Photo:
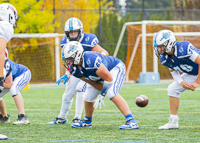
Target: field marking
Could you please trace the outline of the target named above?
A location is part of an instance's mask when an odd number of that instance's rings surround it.
[[[122,141],[108,141],[94,140],[73,140],[59,139],[37,139],[23,138],[9,138],[7,139],[16,140],[29,140],[44,141],[53,141],[58,142],[56,141],[61,142],[61,141],[68,142],[101,142],[116,143],[148,143],[146,142],[136,142]]]
[[[132,113],[169,113],[169,111],[132,111]],[[46,109],[25,109],[25,111],[51,111],[49,112],[54,111],[60,111],[60,109],[48,109],[50,110]],[[95,112],[96,112],[111,113],[109,112],[114,113],[122,113],[118,110],[104,110],[98,109],[100,110],[96,109]],[[194,114],[199,114],[200,112],[195,112],[187,111],[189,112],[185,111],[179,111],[179,114],[185,114],[192,113],[190,114],[196,113]],[[13,111],[17,111],[17,109],[9,108],[5,110]],[[69,113],[70,112],[74,112],[75,111],[74,109],[70,109]]]
[[[101,125],[106,126],[119,126],[122,124],[94,124],[92,125],[101,126],[99,125],[103,126]],[[139,124],[140,127],[158,127],[162,125],[149,125]],[[52,126],[56,126],[54,125],[47,125],[47,123],[40,123],[36,122],[38,123],[32,123],[32,122],[29,124],[38,125],[43,125]],[[200,126],[180,126],[179,124],[179,127],[186,128],[200,128]],[[96,135],[94,136],[100,137],[116,137],[114,136],[108,136],[104,135],[106,136],[102,135]],[[92,136],[94,135],[75,135],[78,136]],[[66,124],[70,125],[72,124],[68,122]],[[200,130],[192,130],[195,131],[200,131]],[[155,134],[153,133],[146,133],[149,134]],[[11,125],[13,122],[10,122]],[[60,125],[63,126],[63,124]]]
[[[167,88],[156,88],[152,90],[163,91],[167,91],[169,89]],[[200,88],[196,88],[195,90],[200,90]]]
[[[59,99],[33,99],[29,98],[31,99],[23,99],[26,101],[32,101],[30,102],[35,101],[52,101],[47,103],[53,103],[51,102],[55,103],[53,104],[60,103],[63,101]],[[180,102],[200,102],[200,100],[180,100]],[[151,102],[169,102],[169,100],[148,100]],[[135,101],[135,99],[128,99],[130,100],[125,100],[128,101]],[[3,99],[7,101],[12,100],[13,102],[13,99]],[[110,102],[109,100],[108,102]]]
[[[117,136],[113,136],[101,135],[73,135],[75,136],[79,136],[83,137],[81,136],[90,137],[115,137]]]
[[[171,135],[176,133],[132,133],[135,134],[160,134]]]

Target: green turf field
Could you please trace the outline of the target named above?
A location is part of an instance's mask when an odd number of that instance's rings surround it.
[[[182,142],[200,142],[200,87],[195,92],[191,91],[187,91],[182,94],[179,111],[179,124],[180,128],[175,130],[158,130],[158,127],[167,123],[169,115],[169,105],[167,91],[168,84],[155,84],[151,85],[139,84],[124,84],[124,85],[120,93],[128,103],[133,114],[139,125],[140,129],[132,130],[119,130],[119,126],[125,123],[125,118],[118,110],[116,106],[106,97],[105,102],[106,106],[95,110],[93,118],[93,128],[81,128],[75,129],[71,128],[71,122],[75,113],[75,104],[73,103],[72,109],[71,109],[67,118],[69,123],[62,125],[48,125],[46,124],[56,118],[59,113],[61,106],[61,100],[65,87],[64,85],[58,86],[58,85],[47,87],[32,87],[28,90],[24,90],[21,92],[25,103],[25,111],[31,124],[29,125],[12,125],[13,122],[17,120],[17,110],[14,101],[10,95],[10,94],[5,95],[4,98],[8,114],[10,114],[11,124],[0,124],[0,134],[4,134],[8,136],[9,139],[2,142],[5,142],[55,142],[96,142],[121,143],[144,142],[169,142],[173,143]],[[147,95],[150,101],[147,107],[143,108],[136,107],[134,100],[139,94]]]

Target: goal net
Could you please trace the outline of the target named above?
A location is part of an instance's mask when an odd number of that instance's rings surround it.
[[[14,36],[9,42],[7,46],[9,53],[9,59],[17,63],[22,64],[26,66],[30,69],[32,75],[31,82],[32,83],[49,83],[54,82],[60,78],[60,75],[62,75],[66,72],[62,64],[61,58],[61,54],[60,40],[64,34],[50,33],[46,33],[44,34],[14,34]]]
[[[122,40],[126,27],[128,31],[128,43],[127,52],[126,63],[125,63],[127,70],[126,80],[124,81],[129,82],[134,81],[138,79],[141,72],[143,73],[150,72],[155,72],[155,73],[159,72],[161,80],[162,79],[171,79],[172,77],[167,67],[163,66],[159,61],[158,63],[158,59],[155,55],[153,49],[153,38],[157,32],[161,30],[166,29],[173,31],[175,35],[177,41],[188,41],[192,43],[195,47],[200,49],[200,21],[143,21],[139,22],[129,22],[124,24],[113,56],[117,56],[118,49],[120,48],[121,38]]]

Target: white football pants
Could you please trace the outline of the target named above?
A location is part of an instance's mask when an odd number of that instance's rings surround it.
[[[175,81],[173,83],[168,86],[168,95],[170,96],[179,98],[179,95],[187,89],[184,88],[179,84]],[[184,81],[188,83],[189,84],[190,84],[196,81],[197,76],[186,74],[188,73],[184,73],[180,76],[182,76],[183,80]]]
[[[111,99],[115,96],[119,95],[119,93],[124,83],[126,73],[126,69],[124,63],[121,62],[115,66],[110,72],[110,75],[111,73],[113,79],[113,83],[109,89],[108,88],[107,95],[110,100]],[[88,102],[93,102],[97,96],[102,92],[98,90],[89,84],[88,84],[86,88],[85,94],[83,96],[84,100]]]
[[[31,78],[31,74],[30,70],[28,70],[22,74],[14,79],[13,83],[10,89],[3,89],[3,90],[0,94],[0,101],[1,99],[6,93],[10,91],[11,96],[13,96],[21,94],[20,91],[30,82]]]

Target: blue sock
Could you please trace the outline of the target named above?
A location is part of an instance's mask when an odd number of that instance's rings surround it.
[[[89,117],[85,116],[86,123],[90,124],[92,122],[92,118],[94,117]]]
[[[129,114],[125,116],[126,120],[128,121],[135,118],[133,116],[132,114]]]

